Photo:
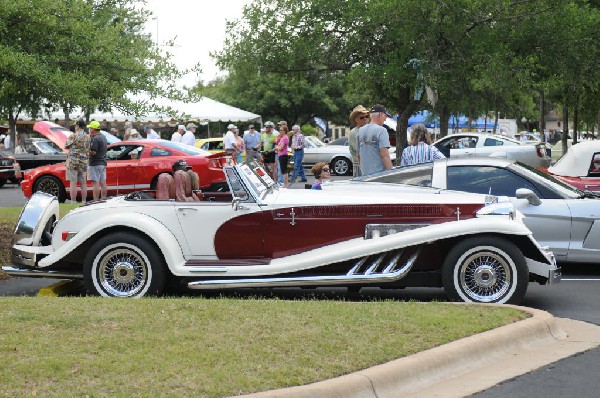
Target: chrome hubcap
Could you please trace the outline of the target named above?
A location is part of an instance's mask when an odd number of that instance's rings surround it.
[[[118,248],[107,253],[101,260],[99,264],[98,271],[99,282],[107,293],[113,296],[122,297],[128,297],[136,294],[144,287],[147,282],[148,274],[147,265],[143,258],[136,252],[130,249],[124,248]]]
[[[512,275],[509,263],[504,257],[497,253],[489,251],[481,251],[470,255],[465,259],[460,268],[459,273],[459,280],[462,290],[475,301],[486,302],[492,302],[497,300],[503,296],[510,288],[512,284]]]

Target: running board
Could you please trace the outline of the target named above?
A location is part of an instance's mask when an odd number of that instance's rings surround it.
[[[188,288],[193,289],[204,290],[227,288],[283,287],[324,286],[356,284],[372,284],[398,281],[406,276],[413,266],[420,253],[420,248],[403,264],[397,264],[402,254],[402,250],[393,255],[389,262],[382,264],[387,253],[361,258],[347,274],[343,275],[315,276],[247,278],[243,279],[201,280],[188,283]]]
[[[83,279],[83,275],[82,272],[59,271],[57,270],[33,269],[26,269],[16,268],[9,266],[2,266],[2,270],[11,276],[24,277],[52,278],[61,279]]]

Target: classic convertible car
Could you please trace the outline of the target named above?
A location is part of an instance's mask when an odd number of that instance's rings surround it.
[[[356,189],[364,189],[362,183],[366,181],[380,185],[405,184],[412,186],[421,186],[508,197],[515,208],[524,215],[524,223],[532,232],[535,239],[544,246],[548,246],[555,256],[558,262],[597,263],[600,256],[600,217],[598,211],[600,204],[600,193],[579,190],[547,174],[515,161],[488,157],[471,158],[441,159],[431,162],[398,168],[349,181],[336,181],[335,184],[323,185],[323,189],[331,189],[331,185],[341,185],[341,189],[349,190],[347,186],[356,182],[360,184]]]
[[[16,227],[11,254],[12,266],[2,267],[10,275],[70,278],[82,278],[89,293],[115,297],[134,297],[161,294],[167,280],[179,280],[191,289],[300,286],[395,287],[418,286],[443,287],[451,299],[473,302],[516,303],[524,296],[529,281],[552,285],[561,278],[552,254],[537,243],[510,204],[492,196],[459,193],[423,194],[420,187],[402,195],[279,189],[261,168],[243,165],[223,167],[231,192],[198,192],[204,201],[186,202],[153,199],[150,192],[139,192],[87,204],[72,211],[58,222],[58,203],[55,197],[44,193],[35,194],[26,205]]]

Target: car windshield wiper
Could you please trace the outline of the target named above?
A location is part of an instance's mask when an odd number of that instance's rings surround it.
[[[579,198],[600,198],[600,192],[591,191],[587,190],[583,190],[585,191],[581,191],[581,196],[580,194]]]

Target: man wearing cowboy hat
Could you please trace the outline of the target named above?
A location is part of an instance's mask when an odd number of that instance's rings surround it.
[[[353,162],[353,177],[361,176],[360,161],[358,147],[358,134],[359,128],[365,125],[369,122],[369,111],[362,105],[357,105],[350,114],[349,119],[351,123],[356,126],[349,132],[348,140],[350,153],[351,153]]]

